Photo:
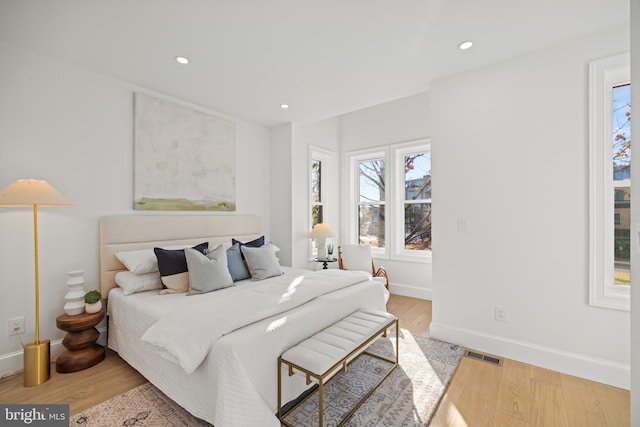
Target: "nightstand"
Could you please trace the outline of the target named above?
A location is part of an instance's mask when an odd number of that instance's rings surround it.
[[[104,308],[97,313],[93,314],[82,313],[82,314],[70,316],[66,314],[62,314],[56,318],[56,327],[68,333],[63,340],[62,344],[67,350],[62,353],[56,360],[56,371],[60,373],[68,373],[75,372],[86,369],[99,363],[105,358],[105,348],[97,344],[96,341],[100,335],[98,331],[95,327],[105,316]]]
[[[323,263],[323,269],[328,269],[328,263],[336,262],[338,260],[335,258],[331,258],[324,260],[320,260],[316,258],[315,257],[314,261],[319,263]]]

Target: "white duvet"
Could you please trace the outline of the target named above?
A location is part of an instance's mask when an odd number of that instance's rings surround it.
[[[109,346],[164,393],[194,415],[220,427],[281,427],[275,414],[277,403],[277,359],[280,354],[311,335],[360,309],[385,310],[385,303],[388,293],[382,284],[367,277],[353,284],[344,283],[341,278],[357,276],[329,270],[315,272],[287,269],[284,277],[258,282],[239,282],[235,287],[197,296],[171,295],[158,295],[158,290],[125,296],[119,288],[111,290],[108,301],[109,321]],[[169,328],[184,335],[174,342],[167,337],[158,339],[168,341],[168,347],[185,348],[187,353],[197,335],[209,335],[205,345],[199,344],[200,350],[210,347],[201,363],[189,374],[179,363],[182,351],[164,350],[141,339],[144,334],[149,338],[157,332],[149,332],[157,326],[159,336],[163,324],[174,324]],[[308,388],[302,375],[287,376],[283,373],[283,401],[289,401]],[[192,305],[198,305],[208,299],[217,309],[204,309],[193,317],[186,313],[196,312]],[[181,364],[196,363],[199,357],[189,355]],[[276,302],[278,314],[268,315],[272,312],[267,301]],[[218,327],[219,319],[231,320],[231,326]],[[240,313],[249,314],[248,320],[239,320]],[[264,315],[268,317],[238,327]],[[169,361],[166,356],[172,353],[175,361]],[[305,280],[295,281],[302,275],[306,276]],[[216,341],[212,338],[222,334]]]
[[[370,275],[356,271],[327,270],[320,272],[311,272],[294,277],[284,276],[275,277],[268,281],[261,283],[254,282],[254,286],[246,286],[233,288],[212,298],[203,298],[199,296],[187,296],[187,303],[164,315],[142,336],[142,340],[161,349],[165,357],[178,363],[186,373],[192,373],[204,360],[216,340],[228,333],[255,322],[295,308],[319,296],[369,279]],[[185,327],[184,319],[189,319],[189,326]]]

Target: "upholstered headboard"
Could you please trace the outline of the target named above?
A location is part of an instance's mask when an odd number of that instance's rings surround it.
[[[103,298],[107,298],[110,290],[115,287],[115,274],[119,271],[124,271],[125,267],[116,258],[114,254],[119,251],[133,250],[151,248],[159,246],[197,244],[205,241],[209,242],[210,247],[226,242],[230,243],[232,238],[245,241],[255,239],[261,235],[261,228],[260,217],[253,215],[209,215],[205,216],[181,215],[126,215],[103,217],[100,222],[100,287]]]

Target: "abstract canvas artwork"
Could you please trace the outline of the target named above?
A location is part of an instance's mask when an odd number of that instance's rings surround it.
[[[134,208],[138,210],[188,210],[235,211],[235,123],[194,109],[179,105],[141,93],[134,93]]]

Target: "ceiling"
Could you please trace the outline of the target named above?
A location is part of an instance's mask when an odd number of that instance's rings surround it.
[[[132,83],[139,86],[255,123],[271,126],[286,122],[311,122],[426,91],[432,80],[493,63],[568,39],[582,36],[612,27],[629,25],[629,0],[244,0],[0,0],[0,40]],[[461,52],[455,47],[465,39],[474,39],[475,47]],[[187,65],[180,65],[173,59],[181,54],[192,61]],[[284,102],[291,106],[286,110],[279,108]]]

